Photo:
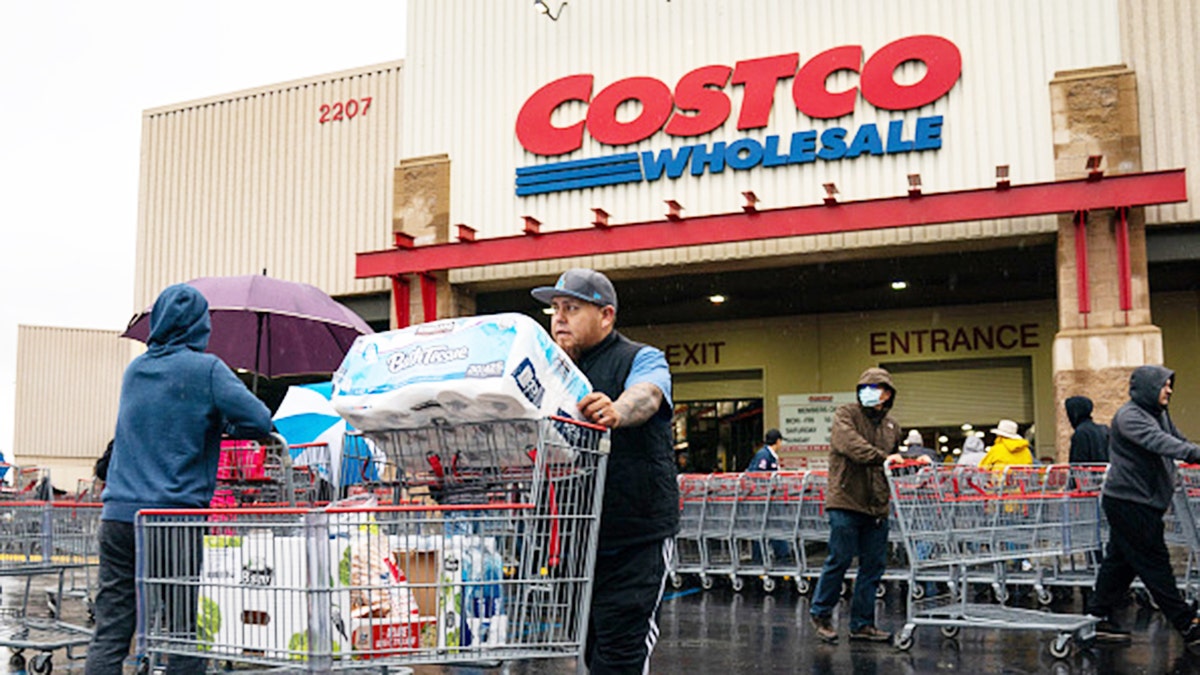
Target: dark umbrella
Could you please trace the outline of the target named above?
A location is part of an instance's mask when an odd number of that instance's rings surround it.
[[[283,376],[332,373],[338,368],[346,352],[358,336],[375,332],[357,314],[312,285],[275,279],[264,275],[243,275],[222,277],[203,277],[186,282],[202,292],[209,304],[212,331],[207,351],[220,357],[229,367],[247,370],[255,374],[252,388],[256,390],[259,375],[271,378]],[[145,342],[149,335],[150,307],[133,317],[122,336]]]

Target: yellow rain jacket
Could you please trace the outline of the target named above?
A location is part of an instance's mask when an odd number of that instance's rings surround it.
[[[980,462],[979,467],[1001,470],[1006,466],[1013,465],[1033,465],[1033,456],[1030,450],[1028,441],[1021,439],[1012,439],[1005,437],[997,437],[996,442],[988,451],[984,458]]]

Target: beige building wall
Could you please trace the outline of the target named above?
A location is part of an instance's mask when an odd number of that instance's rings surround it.
[[[764,428],[779,426],[779,397],[785,394],[852,392],[863,369],[883,363],[947,361],[1002,357],[1029,357],[1031,367],[1034,422],[1039,429],[1053,429],[1055,406],[1051,357],[1053,338],[1057,327],[1054,303],[1048,301],[994,305],[945,307],[734,321],[717,324],[686,324],[619,328],[630,337],[665,349],[674,375],[763,369]],[[882,335],[940,329],[953,335],[958,328],[1009,326],[1023,332],[1023,339],[1006,341],[1007,347],[948,350],[926,346],[918,352],[914,341],[908,354],[893,352]],[[903,426],[915,424],[920,412],[904,409],[903,391],[899,393],[894,414]],[[1037,456],[1056,454],[1053,434],[1038,434]],[[985,389],[989,383],[980,380],[979,387]],[[689,350],[694,357],[684,364]]]
[[[145,348],[139,343],[118,337],[120,332],[114,331],[20,325],[18,329],[18,356],[13,456],[16,464],[50,468],[53,484],[62,489],[74,490],[79,479],[92,477],[92,466],[112,437],[115,428],[121,379],[125,368],[133,357]]]
[[[1170,407],[1171,417],[1184,436],[1195,442],[1200,442],[1200,291],[1151,295],[1151,309],[1155,323],[1162,329],[1163,364],[1176,372],[1176,384]]]
[[[1200,4],[1192,0],[1119,0],[1120,40],[1123,63],[1136,72],[1141,144],[1142,166],[1147,171],[1188,167],[1187,178],[1188,202],[1146,208],[1147,224],[1196,222],[1200,220],[1200,131],[1200,71],[1197,66],[1200,49]]]
[[[200,276],[268,273],[278,278],[309,283],[336,297],[389,290],[385,279],[354,279],[355,252],[390,246],[393,214],[393,169],[399,160],[402,63],[397,61],[148,110],[143,115],[142,154],[134,311],[147,307],[165,286]]]

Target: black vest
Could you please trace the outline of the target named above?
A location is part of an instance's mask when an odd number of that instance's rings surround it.
[[[612,431],[611,454],[608,462],[601,522],[600,549],[611,549],[663,539],[677,533],[679,517],[679,502],[671,426],[672,411],[664,399],[662,407],[645,423],[636,427],[617,428]],[[588,378],[594,390],[602,392],[615,401],[623,392],[636,355],[645,345],[634,342],[614,331],[605,339],[582,355],[577,365]]]

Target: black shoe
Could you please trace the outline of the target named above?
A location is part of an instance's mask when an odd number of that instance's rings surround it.
[[[833,626],[830,617],[812,615],[811,622],[817,637],[821,640],[828,643],[835,643],[838,638],[838,634],[836,630]]]
[[[1098,642],[1111,643],[1128,643],[1132,640],[1130,632],[1111,620],[1103,619],[1096,624],[1095,631],[1095,638]]]
[[[1183,634],[1183,640],[1186,647],[1191,651],[1196,652],[1200,652],[1200,618],[1193,618],[1190,623],[1187,630]]]

